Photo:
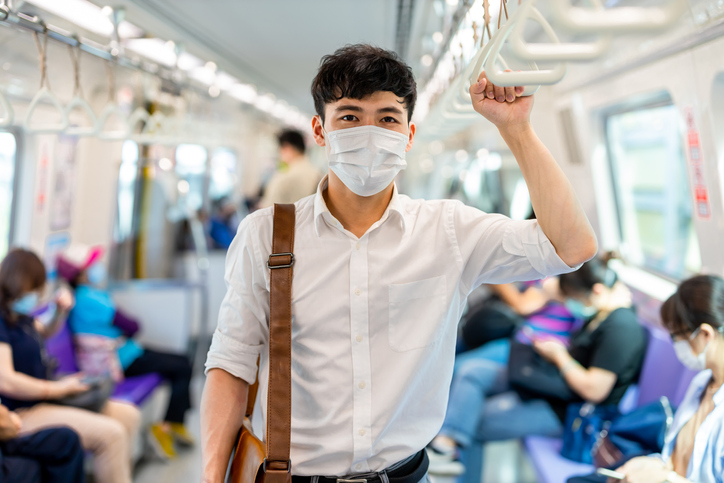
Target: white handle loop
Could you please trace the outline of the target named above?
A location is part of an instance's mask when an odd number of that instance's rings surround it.
[[[602,10],[579,7],[573,7],[570,0],[550,0],[549,4],[557,23],[569,30],[574,32],[597,33],[607,32],[612,33],[639,33],[659,30],[667,28],[676,22],[686,10],[688,1],[684,0],[670,0],[666,6],[658,7],[614,7]]]
[[[3,128],[12,126],[14,122],[14,111],[10,103],[7,98],[3,94],[0,90],[0,114],[2,114],[2,117],[0,117],[0,128]]]
[[[509,44],[515,56],[525,60],[542,61],[584,61],[591,60],[600,56],[610,47],[612,40],[612,34],[604,35],[594,42],[590,43],[529,43],[524,40],[524,33],[527,19],[532,18],[543,26],[550,37],[550,34],[542,15],[534,6],[536,0],[531,0],[519,8],[524,9],[521,14],[521,18],[510,33]],[[593,0],[593,4],[597,11],[602,11],[602,6],[598,0]]]
[[[29,106],[27,114],[24,123],[25,130],[30,133],[47,134],[62,133],[68,126],[68,120],[66,112],[60,101],[47,87],[42,87],[32,100]],[[42,100],[47,101],[54,106],[61,116],[60,122],[56,124],[32,124],[32,118],[35,110]]]
[[[129,126],[132,130],[137,123],[143,120],[145,124],[140,134],[134,135],[131,137],[138,143],[147,145],[159,143],[162,141],[163,136],[162,134],[165,117],[161,112],[156,112],[152,115],[149,116],[146,110],[139,107],[136,111],[142,110],[144,112],[138,112],[138,117],[132,125],[131,122],[134,119],[129,118]]]
[[[129,134],[128,125],[124,111],[114,102],[110,102],[104,109],[101,114],[98,121],[98,139],[105,141],[115,141],[127,139]],[[106,131],[105,126],[111,117],[115,117],[119,120],[123,127],[123,129],[114,131]]]
[[[75,96],[66,107],[65,112],[67,118],[69,119],[72,111],[78,108],[82,110],[87,114],[90,124],[88,127],[72,126],[68,127],[65,131],[66,134],[76,136],[93,136],[98,134],[100,126],[99,125],[99,121],[91,107],[82,97]]]
[[[538,85],[550,85],[558,83],[565,76],[568,66],[564,63],[558,64],[555,68],[548,70],[538,70],[534,63],[529,63],[534,70],[519,72],[505,72],[497,67],[496,60],[505,42],[513,29],[517,24],[525,19],[524,15],[529,8],[536,15],[536,19],[553,42],[559,45],[560,41],[550,25],[532,4],[536,0],[528,0],[517,9],[502,29],[495,34],[488,57],[484,63],[486,75],[495,85],[503,87]]]

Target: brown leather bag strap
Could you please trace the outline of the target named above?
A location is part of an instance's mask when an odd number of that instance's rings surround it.
[[[269,333],[269,371],[267,409],[267,429],[266,433],[267,455],[264,465],[265,483],[282,483],[291,481],[290,445],[291,427],[291,297],[295,219],[295,206],[291,204],[274,204],[272,253],[267,262],[270,272],[270,310]]]

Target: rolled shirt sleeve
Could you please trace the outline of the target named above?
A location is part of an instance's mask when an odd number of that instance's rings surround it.
[[[205,367],[207,374],[210,369],[220,368],[252,385],[256,380],[258,357],[266,345],[268,337],[269,294],[258,251],[258,245],[254,239],[258,232],[255,226],[253,216],[247,216],[241,224],[227,254],[225,269],[226,294],[221,304],[217,329],[214,334]]]
[[[560,257],[536,220],[514,221],[503,215],[485,213],[475,208],[456,202],[453,206],[452,229],[458,246],[463,267],[462,282],[471,291],[483,283],[507,283],[515,281],[534,280],[570,272],[577,270],[580,266],[570,267]]]

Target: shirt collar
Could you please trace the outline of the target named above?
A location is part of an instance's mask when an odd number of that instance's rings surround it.
[[[315,229],[317,236],[320,236],[320,228],[325,222],[325,217],[329,220],[334,220],[327,206],[322,193],[328,188],[328,174],[320,182],[315,196],[314,207],[314,213]],[[410,224],[405,221],[406,213],[400,198],[397,187],[395,182],[393,187],[393,191],[391,199],[386,210],[381,219],[384,223],[391,214],[396,214],[399,225],[403,232],[403,234],[407,234],[407,226]]]
[[[698,386],[697,391],[696,403],[698,407],[701,396],[706,390],[711,380],[713,374],[710,369],[705,369],[696,375],[692,382]],[[717,390],[717,391],[713,396],[713,401],[716,407],[724,402],[724,385]]]

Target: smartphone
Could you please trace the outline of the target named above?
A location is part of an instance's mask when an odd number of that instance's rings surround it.
[[[621,473],[603,468],[599,468],[598,470],[597,468],[596,474],[610,478],[621,480],[625,479],[625,475]]]

